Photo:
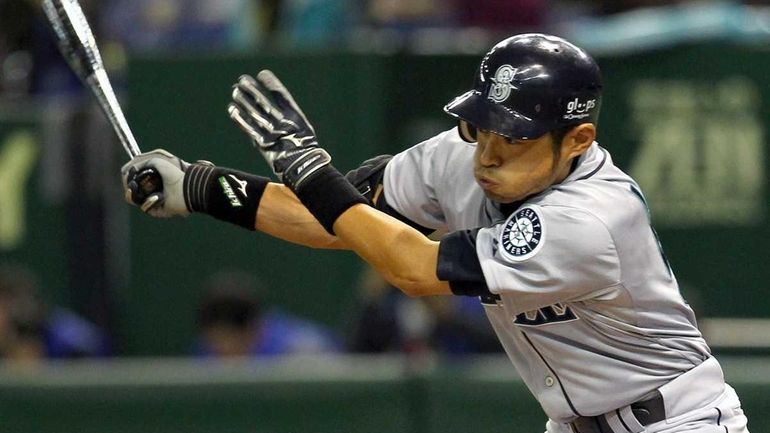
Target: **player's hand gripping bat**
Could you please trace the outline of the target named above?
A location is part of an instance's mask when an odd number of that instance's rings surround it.
[[[94,95],[116,133],[129,157],[133,158],[141,153],[139,148],[122,111],[108,77],[91,29],[77,0],[43,0],[43,9],[53,29],[60,51],[73,70]],[[161,178],[155,170],[150,168],[142,171],[137,177],[138,184],[144,194],[148,195],[162,191],[163,187]]]

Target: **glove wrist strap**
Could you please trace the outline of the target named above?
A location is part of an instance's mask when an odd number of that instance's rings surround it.
[[[255,227],[257,210],[266,186],[269,182],[268,178],[249,174],[223,167],[218,167],[208,164],[192,164],[188,169],[184,178],[184,196],[187,207],[192,212],[199,212],[208,214],[220,220],[232,223],[253,231]]]
[[[334,235],[333,226],[337,218],[348,209],[358,203],[368,203],[356,188],[351,185],[337,169],[330,165],[326,165],[316,170],[311,176],[304,179],[300,187],[294,190],[299,199],[329,233]]]
[[[301,188],[303,183],[309,179],[319,170],[328,165],[331,161],[330,155],[324,149],[318,148],[300,153],[302,154],[290,163],[282,175],[283,181],[293,190]]]

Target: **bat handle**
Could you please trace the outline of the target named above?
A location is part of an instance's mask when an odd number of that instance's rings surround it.
[[[135,180],[139,191],[137,204],[141,206],[142,211],[146,212],[159,201],[163,199],[163,183],[162,178],[158,172],[153,168],[145,168],[137,173]]]

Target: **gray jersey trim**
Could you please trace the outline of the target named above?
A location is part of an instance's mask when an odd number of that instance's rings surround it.
[[[622,417],[620,411],[620,409],[616,409],[615,412],[618,418],[622,425],[628,432],[633,432]]]

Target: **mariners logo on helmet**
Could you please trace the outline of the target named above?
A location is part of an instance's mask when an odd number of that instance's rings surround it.
[[[535,255],[544,241],[544,227],[538,210],[532,206],[528,206],[518,211],[509,217],[504,226],[501,234],[499,243],[502,247],[502,253],[508,259],[514,261],[523,261]]]
[[[494,77],[490,79],[493,83],[490,87],[488,99],[498,103],[504,102],[510,96],[513,85],[510,83],[514,80],[518,70],[510,65],[506,64],[499,67],[496,72]]]

